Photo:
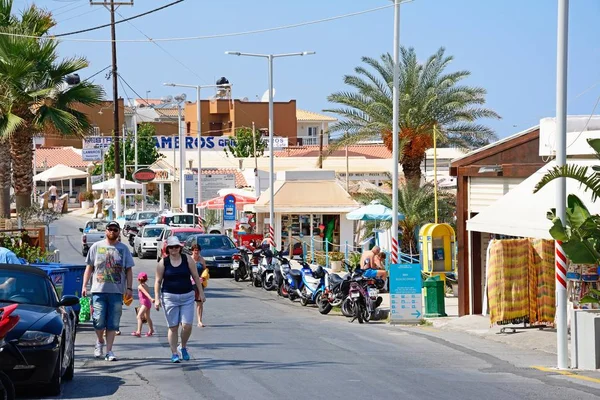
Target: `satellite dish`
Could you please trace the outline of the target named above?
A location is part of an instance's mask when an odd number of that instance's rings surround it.
[[[249,101],[248,97],[245,97],[241,100],[244,102],[248,102]]]
[[[269,100],[269,90],[267,89],[263,94],[261,100],[261,102],[268,102]],[[274,98],[276,93],[276,89],[274,88],[273,87],[272,94],[273,98]]]

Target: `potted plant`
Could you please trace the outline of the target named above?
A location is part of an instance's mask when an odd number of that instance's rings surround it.
[[[329,252],[329,259],[331,268],[333,272],[341,272],[342,270],[342,262],[345,258],[344,253],[340,252],[332,251],[333,252]]]
[[[80,196],[81,204],[82,209],[87,209],[91,208],[95,199],[95,197],[93,191],[87,191],[82,193]]]

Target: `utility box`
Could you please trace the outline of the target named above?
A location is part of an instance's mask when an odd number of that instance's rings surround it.
[[[419,236],[419,252],[421,265],[424,272],[430,275],[439,276],[441,280],[445,282],[446,274],[456,270],[455,233],[453,228],[448,224],[438,224],[430,223],[425,225],[420,229]]]
[[[445,308],[445,282],[438,276],[432,277],[425,280],[423,284],[425,291],[425,318],[446,317]]]
[[[572,347],[575,353],[572,357],[573,363],[572,368],[591,370],[600,369],[600,310],[575,310],[572,327]]]

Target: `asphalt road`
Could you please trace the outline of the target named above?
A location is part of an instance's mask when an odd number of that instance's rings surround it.
[[[263,290],[225,278],[210,280],[204,320],[208,327],[194,329],[189,346],[193,360],[179,364],[170,364],[164,315],[160,312],[152,312],[158,335],[151,338],[130,336],[135,322],[133,307],[125,307],[122,328],[123,335],[117,338],[115,351],[120,360],[113,363],[92,359],[94,337],[90,323],[82,324],[78,330],[75,380],[64,384],[62,398],[69,399],[289,399],[348,399],[352,398],[387,399],[597,399],[600,394],[600,384],[566,377],[556,373],[540,371],[530,367],[537,365],[554,365],[555,355],[515,348],[462,333],[440,331],[428,326],[406,327],[375,323],[360,325],[338,315],[321,316],[314,307],[302,307]],[[64,217],[59,223],[57,244],[63,262],[84,262],[80,252],[78,228],[85,220],[78,217]],[[135,274],[145,270],[153,279],[155,261],[136,259]],[[34,392],[21,392],[21,398],[44,398]]]

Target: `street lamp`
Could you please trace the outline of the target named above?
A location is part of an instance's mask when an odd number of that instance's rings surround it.
[[[202,191],[201,187],[202,175],[201,142],[201,138],[202,134],[201,129],[201,88],[231,88],[232,85],[228,83],[224,84],[206,85],[194,85],[170,83],[163,83],[164,86],[176,87],[195,88],[196,90],[197,135],[198,176],[197,200],[197,204],[200,204],[202,201]],[[198,208],[198,215],[200,215],[200,212]]]
[[[184,157],[184,149],[185,143],[183,131],[182,116],[182,104],[186,99],[186,95],[182,93],[173,97],[168,95],[162,102],[164,103],[175,102],[177,106],[178,111],[179,153],[180,158],[179,163],[179,174],[180,186],[179,190],[180,202],[180,207],[183,208],[182,206],[184,201],[184,178],[185,180],[184,171],[185,162]],[[173,162],[173,166],[175,169],[175,156]],[[173,147],[175,151],[175,149],[174,140],[173,141]]]
[[[400,111],[399,96],[399,72],[400,18],[400,6],[401,0],[394,0],[394,19],[393,62],[393,131],[392,136],[393,140],[392,157],[393,162],[392,177],[392,235],[391,258],[391,263],[394,264],[398,263],[398,251],[399,247],[398,242],[398,185],[399,173],[398,169],[399,147],[399,115]]]
[[[239,56],[243,56],[267,58],[268,62],[269,79],[269,86],[268,90],[269,94],[269,104],[268,108],[269,116],[269,138],[270,160],[270,166],[269,183],[270,191],[269,230],[269,237],[270,243],[273,249],[276,249],[274,235],[275,231],[274,208],[274,181],[273,177],[274,173],[273,133],[274,132],[273,113],[273,59],[276,58],[311,55],[316,53],[313,51],[308,51],[293,53],[271,54],[263,54],[249,53],[226,51],[225,54]]]

